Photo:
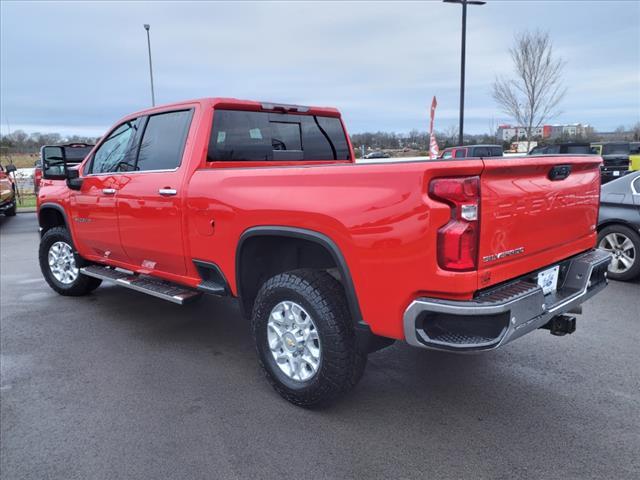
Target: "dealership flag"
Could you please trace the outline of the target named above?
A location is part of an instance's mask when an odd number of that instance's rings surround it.
[[[435,112],[437,105],[437,101],[435,95],[432,100],[430,111],[430,134],[429,157],[430,159],[434,159],[438,157],[439,153],[439,150],[433,130]]]

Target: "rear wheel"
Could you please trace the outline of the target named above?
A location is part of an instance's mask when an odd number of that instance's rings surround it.
[[[631,280],[640,274],[640,260],[638,257],[640,254],[640,235],[630,228],[623,225],[612,225],[600,230],[598,237],[598,247],[609,252],[614,256],[608,268],[608,275],[611,279],[623,281]]]
[[[47,283],[59,294],[69,296],[80,296],[88,294],[101,284],[101,280],[83,275],[78,268],[85,263],[74,251],[73,243],[67,229],[63,227],[55,227],[46,231],[40,242],[39,255],[40,268]]]
[[[260,364],[273,388],[284,398],[297,406],[312,407],[328,403],[353,387],[361,378],[366,362],[366,355],[357,350],[354,330],[342,286],[335,278],[323,271],[299,270],[277,275],[266,281],[257,295],[252,316],[252,328]]]

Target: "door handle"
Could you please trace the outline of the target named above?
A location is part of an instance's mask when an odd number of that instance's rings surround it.
[[[166,188],[160,188],[158,192],[160,195],[165,196],[173,196],[177,194],[177,190],[176,189]]]
[[[103,194],[110,195],[112,195],[116,193],[116,190],[112,188],[103,188],[102,190]]]

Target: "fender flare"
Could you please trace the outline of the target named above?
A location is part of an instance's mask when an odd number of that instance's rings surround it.
[[[261,236],[281,236],[306,240],[316,243],[328,251],[336,264],[341,276],[349,309],[356,327],[368,328],[362,317],[360,308],[352,278],[346,261],[340,249],[332,239],[322,233],[312,230],[295,227],[281,226],[258,226],[249,228],[242,233],[238,242],[236,252],[236,286],[238,298],[242,299],[242,285],[239,280],[240,268],[240,256],[244,242],[250,238]]]
[[[71,232],[70,223],[69,225],[68,217],[66,212],[62,206],[56,203],[52,202],[45,202],[39,206],[38,211],[38,221],[40,228],[40,233],[42,236],[43,232],[42,227],[40,223],[41,219],[41,214],[43,210],[56,210],[62,215],[66,228]]]

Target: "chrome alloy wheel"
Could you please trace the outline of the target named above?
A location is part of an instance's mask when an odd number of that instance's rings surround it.
[[[68,243],[61,241],[57,241],[50,246],[48,254],[48,263],[52,274],[56,280],[63,284],[68,285],[72,283],[77,279],[79,272],[76,266],[75,259],[72,248]]]
[[[607,235],[600,241],[599,248],[612,253],[613,257],[608,270],[613,273],[623,274],[631,268],[636,260],[637,254],[633,242],[625,234],[613,232]]]
[[[321,347],[318,332],[311,316],[297,303],[290,301],[284,301],[277,304],[271,311],[267,326],[267,341],[273,357],[280,370],[290,379],[298,381],[306,381],[312,378],[318,371],[321,359]]]

